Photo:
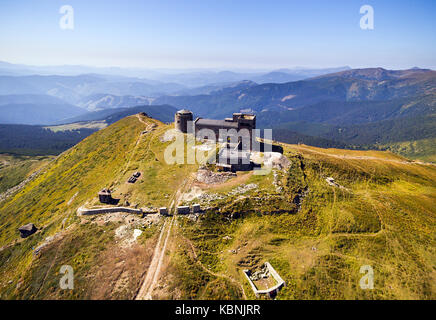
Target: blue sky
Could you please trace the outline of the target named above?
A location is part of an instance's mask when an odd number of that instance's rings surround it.
[[[42,65],[80,64],[84,65],[159,68],[262,68],[270,69],[299,66],[312,67],[328,67],[348,65],[352,67],[365,67],[380,66],[388,68],[406,68],[414,66],[436,68],[436,22],[435,16],[436,1],[432,0],[375,0],[307,0],[303,1],[281,0],[231,0],[123,0],[87,0],[1,0],[0,5],[0,60],[9,62]],[[364,3],[374,7],[375,30],[360,30],[359,23],[361,16],[359,9]],[[74,30],[62,30],[59,26],[60,15],[59,8],[67,3],[74,8]]]

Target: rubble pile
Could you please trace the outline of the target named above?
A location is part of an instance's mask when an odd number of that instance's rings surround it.
[[[229,197],[231,195],[236,195],[243,194],[251,190],[258,188],[258,185],[253,183],[247,185],[243,184],[234,189],[228,193]]]
[[[264,264],[260,269],[252,273],[251,272],[250,279],[253,281],[257,281],[259,280],[268,278],[270,276],[270,272],[266,265]]]
[[[208,184],[218,184],[226,182],[229,179],[236,176],[236,173],[228,172],[221,172],[219,173],[213,172],[207,169],[199,169],[197,173],[197,181]]]

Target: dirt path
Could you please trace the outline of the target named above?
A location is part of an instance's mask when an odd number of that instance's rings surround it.
[[[138,147],[140,144],[141,138],[144,136],[141,131],[136,141],[135,145],[131,153],[130,152],[130,157],[124,168],[123,173],[125,174],[127,171],[130,165],[131,161],[136,153],[136,151]],[[154,124],[155,125],[153,121],[150,121],[150,123],[145,122],[138,113],[136,116],[138,120],[146,126],[145,130],[149,132],[152,128]],[[153,138],[153,135],[150,139],[148,146],[149,148],[150,142]]]
[[[371,156],[359,156],[341,155],[337,155],[318,151],[310,148],[299,146],[291,146],[295,149],[301,149],[310,152],[340,159],[364,160],[375,160],[394,163],[401,164],[416,164],[434,166],[436,165],[432,163],[428,163],[417,160],[412,160],[408,161],[404,160],[399,160],[382,158]]]
[[[144,282],[143,282],[139,291],[134,300],[152,300],[152,293],[159,278],[161,273],[161,270],[166,251],[168,240],[170,237],[172,226],[175,220],[175,215],[172,216],[170,221],[167,220],[162,228],[159,239],[154,251],[152,261],[148,269]],[[183,191],[186,191],[193,182],[193,175],[183,182],[181,186],[174,194],[172,198],[171,203],[169,210],[175,208],[183,197],[184,193]],[[164,242],[162,244],[162,238],[165,238]]]
[[[233,278],[229,276],[224,274],[216,273],[210,270],[205,266],[202,263],[198,258],[195,248],[190,240],[184,237],[183,237],[189,244],[193,253],[197,263],[203,270],[212,275],[216,277],[223,278],[224,278],[237,285],[241,289],[243,298],[245,300],[247,300],[246,294],[242,284]]]
[[[139,291],[134,300],[147,300],[151,299],[151,293],[159,271],[162,261],[171,229],[171,227],[174,217],[170,222],[166,221],[163,226],[160,233],[159,238],[154,251],[152,260],[148,269],[144,282],[143,282]],[[166,232],[165,242],[162,245],[162,240]],[[169,224],[169,227],[166,226]]]

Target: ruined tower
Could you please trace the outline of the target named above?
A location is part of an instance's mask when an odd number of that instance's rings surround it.
[[[179,110],[175,115],[175,128],[180,131],[184,133],[188,133],[188,122],[190,121],[192,126],[193,117],[193,113],[191,111],[183,109],[184,110]]]

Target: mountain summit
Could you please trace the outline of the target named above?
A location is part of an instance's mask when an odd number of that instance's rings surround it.
[[[267,275],[271,267],[287,285],[278,292],[279,299],[391,299],[395,298],[428,299],[434,296],[435,288],[432,276],[434,236],[431,226],[435,226],[436,170],[434,165],[411,161],[387,152],[324,149],[300,145],[281,144],[284,154],[268,154],[264,167],[272,169],[264,175],[256,175],[253,171],[230,173],[217,171],[214,165],[184,164],[169,164],[165,159],[169,145],[185,136],[173,130],[173,124],[168,125],[140,113],[126,117],[95,133],[43,166],[21,185],[0,198],[0,275],[0,296],[5,299],[256,299],[246,275],[258,286],[270,287],[276,281]],[[362,290],[359,286],[361,265],[369,265],[374,269],[376,290]],[[74,269],[74,290],[63,290],[59,285],[63,265]],[[199,142],[184,145],[185,150],[200,152],[213,149],[212,144]],[[32,222],[38,230],[25,238],[20,238],[18,228]],[[97,197],[104,188],[111,201]],[[187,208],[198,208],[190,214],[178,214]]]

